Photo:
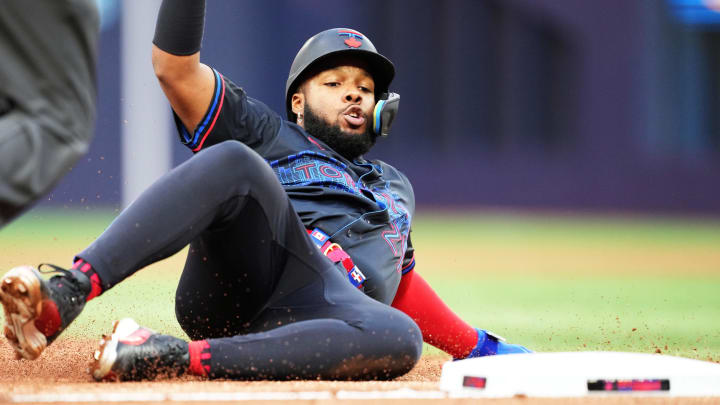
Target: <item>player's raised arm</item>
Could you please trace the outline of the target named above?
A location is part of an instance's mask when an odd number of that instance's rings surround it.
[[[173,109],[188,130],[192,131],[198,124],[209,107],[214,89],[214,78],[212,70],[207,66],[200,63],[199,53],[203,34],[205,14],[205,0],[163,0],[158,16],[153,44],[152,57],[153,68],[161,86]]]

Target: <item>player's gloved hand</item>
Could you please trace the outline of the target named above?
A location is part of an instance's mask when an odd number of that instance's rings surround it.
[[[486,330],[476,329],[478,333],[478,342],[476,346],[466,358],[471,358],[495,355],[522,353],[532,353],[534,352],[520,345],[506,343],[504,338]]]

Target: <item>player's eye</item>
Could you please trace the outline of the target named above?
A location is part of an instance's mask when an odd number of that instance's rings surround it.
[[[360,90],[366,93],[370,93],[373,91],[367,87],[361,86],[360,85]]]
[[[336,82],[328,82],[324,84],[327,86],[332,87],[336,87],[340,85],[340,83]]]

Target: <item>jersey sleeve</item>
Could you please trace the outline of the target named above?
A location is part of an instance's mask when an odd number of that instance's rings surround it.
[[[278,134],[282,118],[263,103],[246,95],[245,91],[230,80],[213,69],[215,80],[214,93],[209,107],[203,118],[192,133],[185,127],[177,115],[173,112],[175,122],[181,142],[193,151],[197,152],[212,145],[231,139],[239,141],[256,150],[273,141]]]

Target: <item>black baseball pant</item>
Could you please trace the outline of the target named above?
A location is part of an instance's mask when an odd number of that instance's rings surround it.
[[[417,326],[408,316],[368,297],[351,285],[346,278],[312,243],[282,187],[267,163],[256,153],[240,142],[227,141],[206,149],[171,171],[147,190],[121,214],[97,240],[78,256],[92,264],[107,290],[145,266],[174,254],[189,243],[189,252],[176,294],[176,315],[181,326],[193,340],[207,339],[210,346],[210,376],[237,379],[388,379],[404,374],[414,366],[421,354],[422,336]]]

